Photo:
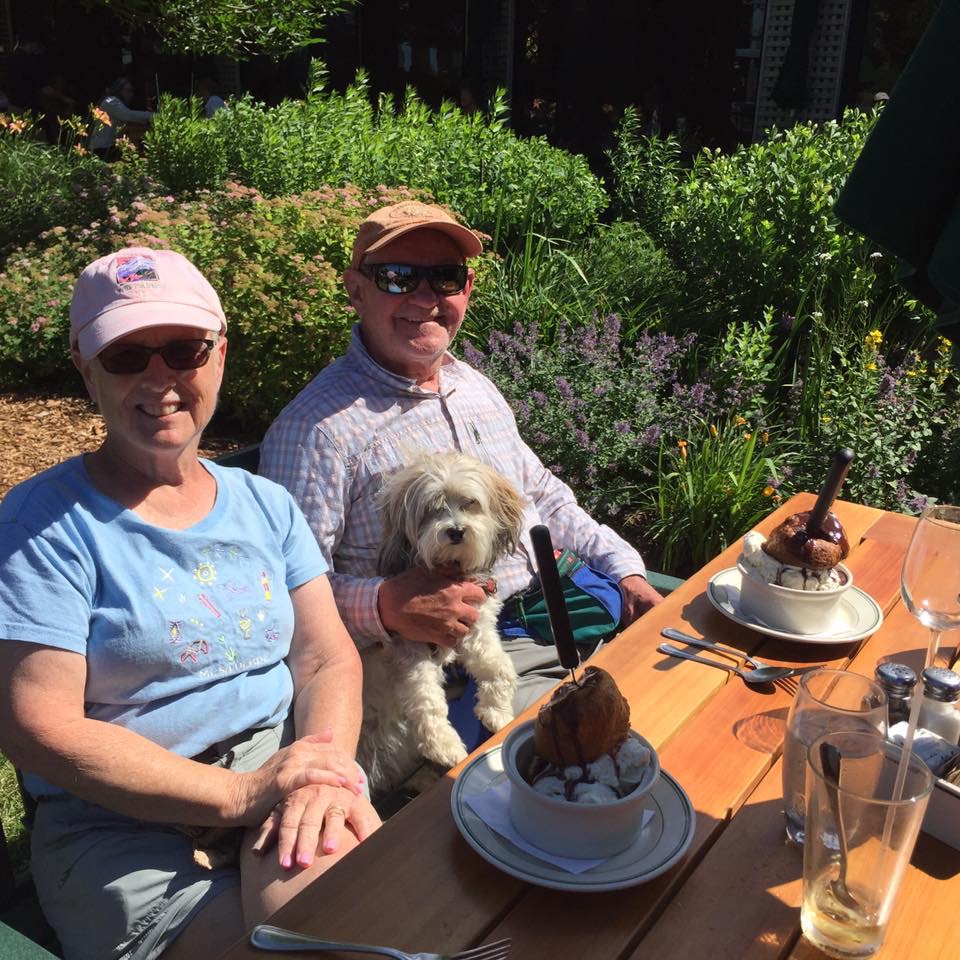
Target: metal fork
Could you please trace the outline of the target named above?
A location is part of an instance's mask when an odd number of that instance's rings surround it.
[[[250,943],[256,948],[285,952],[315,951],[319,952],[336,951],[374,954],[401,960],[508,960],[511,944],[510,939],[504,939],[452,954],[440,954],[429,952],[407,953],[396,948],[327,940],[269,925],[262,924],[254,927],[250,935]]]

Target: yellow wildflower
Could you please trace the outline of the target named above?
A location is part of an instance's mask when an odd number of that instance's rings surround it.
[[[752,433],[746,432],[743,435],[743,440],[748,441],[752,439]]]
[[[745,418],[741,416],[738,416],[735,422],[737,426],[741,426],[745,424],[747,422]]]
[[[762,436],[762,441],[764,445],[768,444],[769,440],[769,432],[764,429]]]
[[[73,149],[79,156],[83,156],[87,155],[88,151],[80,144],[74,144]]]
[[[762,492],[765,497],[771,497],[776,493],[775,488],[771,485],[767,485]]]
[[[950,352],[952,347],[952,341],[945,337],[942,336],[938,338],[938,344],[937,348],[939,353],[946,354]]]
[[[28,125],[26,120],[18,118],[10,121],[8,127],[11,133],[16,134],[22,133],[26,130]]]
[[[688,455],[687,450],[687,441],[683,439],[677,440],[677,443],[683,460],[686,461]]]
[[[716,438],[718,435],[718,430],[716,426],[716,425],[711,424],[710,427],[710,431],[712,436]]]
[[[874,371],[878,368],[875,362],[871,362],[866,365],[866,369],[869,371]]]
[[[882,343],[883,337],[882,332],[876,329],[869,332],[864,339],[864,342],[871,347],[876,348]]]
[[[831,423],[833,418],[826,415],[822,417],[822,423],[827,424]]]

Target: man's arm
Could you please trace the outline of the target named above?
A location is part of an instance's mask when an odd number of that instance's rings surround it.
[[[609,527],[598,523],[578,504],[571,488],[549,471],[518,435],[517,441],[520,445],[524,491],[533,501],[542,522],[549,527],[555,545],[571,549],[587,563],[618,581],[623,599],[622,625],[627,625],[664,599],[645,578],[645,565],[639,553]]]

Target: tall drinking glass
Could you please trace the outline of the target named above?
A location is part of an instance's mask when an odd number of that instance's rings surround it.
[[[939,504],[927,507],[917,523],[903,563],[901,578],[901,592],[903,600],[909,611],[931,631],[925,666],[935,666],[941,632],[960,627],[960,507]]]
[[[804,854],[801,926],[804,936],[826,954],[840,958],[871,958],[881,947],[899,886],[909,862],[935,780],[923,760],[886,741],[876,732],[833,731],[817,739],[809,748],[809,793]],[[901,755],[906,772],[899,799],[892,798]]]
[[[806,751],[812,742],[826,732],[838,730],[857,730],[886,735],[887,724],[886,695],[882,688],[870,678],[852,672],[827,668],[821,668],[802,675],[798,691],[788,716],[784,744],[782,769],[785,823],[788,838],[799,845],[804,843],[806,768]]]

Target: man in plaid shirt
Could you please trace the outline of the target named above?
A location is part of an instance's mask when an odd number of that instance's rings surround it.
[[[472,627],[485,594],[478,583],[418,567],[389,578],[377,576],[376,563],[382,528],[376,503],[385,476],[406,463],[412,450],[461,451],[485,461],[510,480],[525,498],[524,533],[517,551],[494,569],[497,591],[504,600],[537,582],[528,529],[541,522],[549,527],[554,545],[571,549],[588,564],[619,582],[624,603],[621,625],[626,625],[662,599],[645,578],[641,556],[611,529],[597,523],[578,506],[570,488],[547,470],[519,435],[513,414],[503,397],[488,379],[447,352],[464,320],[474,278],[465,260],[482,252],[481,241],[440,207],[409,201],[376,210],[360,227],[344,282],[360,321],[347,352],[322,371],[281,413],[264,437],[259,471],[287,487],[299,503],[333,571],[330,578],[341,616],[359,648],[390,642],[390,635],[451,647]],[[503,638],[521,680],[514,706],[521,711],[565,676],[553,647],[526,637]]]

